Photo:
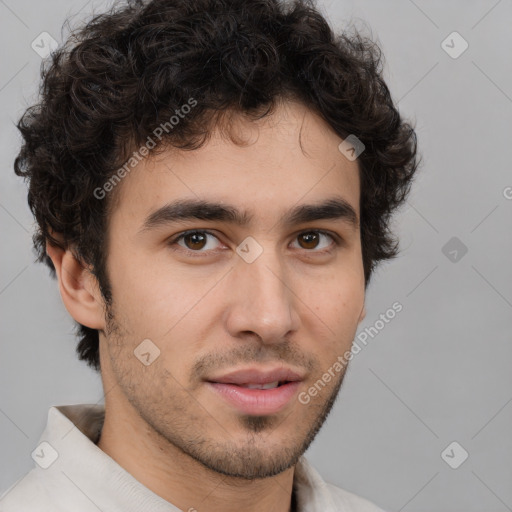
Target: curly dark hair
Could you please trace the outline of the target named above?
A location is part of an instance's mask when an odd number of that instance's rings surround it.
[[[398,253],[398,242],[389,228],[392,213],[405,202],[418,164],[416,135],[412,125],[401,118],[382,77],[383,61],[379,46],[356,30],[335,34],[312,0],[139,0],[115,5],[109,12],[97,15],[72,33],[65,44],[42,65],[39,103],[27,109],[17,124],[24,140],[14,165],[16,174],[29,180],[28,203],[39,225],[33,239],[38,261],[46,263],[55,277],[55,269],[46,252],[46,243],[73,250],[77,258],[92,269],[107,305],[113,302],[106,269],[108,219],[116,197],[114,193],[100,201],[94,191],[109,181],[135,148],[140,147],[159,126],[167,122],[191,98],[197,98],[197,104],[172,130],[166,129],[154,152],[170,146],[192,151],[204,144],[227,111],[255,120],[272,113],[278,99],[296,99],[322,117],[342,139],[354,133],[366,147],[358,158],[361,181],[360,228],[366,289],[378,261],[394,258]],[[98,331],[77,323],[78,357],[95,370],[100,370]]]

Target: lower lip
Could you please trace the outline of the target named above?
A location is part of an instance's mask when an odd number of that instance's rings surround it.
[[[255,415],[265,415],[277,413],[289,403],[298,390],[300,383],[298,380],[293,382],[289,382],[273,389],[250,389],[232,384],[228,384],[212,382],[207,383],[213,390],[243,413]]]

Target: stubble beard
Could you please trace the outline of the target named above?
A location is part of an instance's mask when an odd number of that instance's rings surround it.
[[[169,445],[213,472],[237,479],[250,480],[268,478],[279,474],[295,465],[311,444],[333,408],[346,373],[347,365],[343,370],[327,398],[322,402],[312,402],[303,405],[297,400],[295,407],[309,407],[312,411],[306,421],[312,423],[298,439],[293,431],[284,438],[294,440],[288,445],[281,444],[270,452],[264,449],[266,443],[265,438],[272,442],[272,434],[288,417],[280,418],[274,415],[239,415],[238,423],[247,435],[243,445],[232,443],[225,439],[221,441],[209,437],[207,433],[193,428],[193,425],[206,425],[207,421],[197,417],[181,403],[175,405],[173,411],[163,412],[155,394],[149,401],[146,396],[137,395],[136,390],[143,389],[130,381],[131,371],[126,371],[130,363],[123,364],[127,356],[122,354],[123,348],[129,338],[117,322],[111,304],[107,308],[106,320],[107,326],[105,333],[107,343],[111,348],[111,364],[116,379],[127,399],[137,413],[157,435],[159,444]],[[195,413],[205,413],[205,408],[198,408]],[[191,421],[183,420],[188,413]],[[176,415],[179,411],[181,419],[176,420]],[[291,427],[295,431],[303,426]],[[158,389],[157,385],[150,389]],[[189,402],[194,401],[189,396]]]

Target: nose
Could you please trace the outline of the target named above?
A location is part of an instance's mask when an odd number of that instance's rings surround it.
[[[285,267],[282,261],[276,253],[265,249],[262,254],[253,262],[249,263],[240,258],[231,273],[228,285],[230,294],[229,305],[225,319],[227,331],[235,338],[242,338],[249,333],[257,335],[262,343],[268,344],[277,343],[282,343],[290,333],[299,329],[300,319],[297,309],[300,302],[294,291],[291,269]]]

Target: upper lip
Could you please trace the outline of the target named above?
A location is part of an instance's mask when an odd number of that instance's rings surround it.
[[[228,384],[258,384],[262,385],[275,382],[294,381],[301,381],[304,377],[299,373],[289,368],[278,368],[266,370],[255,368],[241,369],[230,372],[217,377],[208,378],[207,381]]]

